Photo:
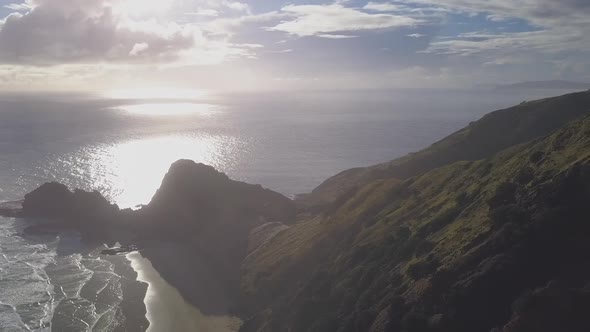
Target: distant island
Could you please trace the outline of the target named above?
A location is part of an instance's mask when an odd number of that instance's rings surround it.
[[[576,82],[560,80],[552,80],[550,81],[533,81],[499,85],[494,86],[494,90],[498,91],[529,90],[579,90],[581,91],[590,89],[590,83]]]
[[[76,229],[89,241],[113,244],[118,241],[124,248],[139,249],[168,281],[204,313],[218,315],[232,312],[243,319],[242,332],[380,332],[471,331],[520,332],[590,332],[590,222],[590,91],[529,102],[492,113],[423,150],[383,164],[345,171],[332,177],[310,193],[292,200],[262,187],[233,180],[209,166],[182,159],[172,166],[151,202],[137,211],[120,209],[96,192],[73,191],[59,183],[47,183],[26,196],[23,201],[0,206],[0,214],[16,217],[46,219],[26,231],[43,232]],[[215,287],[198,282],[203,266],[215,276]],[[173,244],[166,253],[158,249],[161,243]],[[117,249],[104,254],[118,254]]]

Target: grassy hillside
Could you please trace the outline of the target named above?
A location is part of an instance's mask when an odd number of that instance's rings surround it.
[[[584,312],[590,301],[590,222],[590,116],[567,125],[551,135],[498,152],[512,143],[538,136],[579,113],[590,104],[590,93],[582,93],[521,105],[517,116],[508,110],[494,113],[426,150],[391,163],[360,171],[367,172],[361,183],[377,178],[356,190],[349,190],[321,214],[299,223],[278,235],[244,260],[242,271],[243,311],[250,316],[242,331],[315,331],[319,332],[340,331],[437,331],[474,332],[502,328],[507,331],[590,331],[590,320]],[[476,161],[461,161],[436,169],[436,165],[458,159],[480,159],[487,154],[492,157]],[[371,172],[384,171],[377,177]],[[447,152],[443,162],[441,150]]]
[[[348,191],[378,179],[394,177],[400,179],[406,179],[454,162],[464,160],[477,160],[488,157],[516,144],[520,144],[548,134],[572,120],[590,111],[590,91],[586,91],[562,96],[524,103],[520,105],[488,114],[479,120],[423,150],[386,163],[370,167],[347,170],[327,180],[323,183],[310,194],[301,197],[299,204],[309,207],[316,207],[331,203],[341,195]]]

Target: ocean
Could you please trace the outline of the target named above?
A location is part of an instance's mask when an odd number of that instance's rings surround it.
[[[212,165],[235,179],[260,184],[290,197],[310,191],[328,177],[346,169],[384,162],[423,148],[491,111],[534,99],[560,93],[543,91],[511,92],[419,90],[397,90],[393,91],[318,92],[211,94],[188,100],[115,99],[75,94],[0,94],[0,201],[18,200],[44,182],[59,181],[73,188],[97,190],[121,207],[134,207],[148,203],[171,163],[184,158]],[[117,264],[129,264],[122,258],[106,259],[98,255],[96,247],[87,247],[75,233],[40,236],[23,236],[24,221],[0,217],[0,331],[115,331],[125,319],[121,274],[117,272]]]

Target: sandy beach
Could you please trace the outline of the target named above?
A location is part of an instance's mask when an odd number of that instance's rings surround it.
[[[149,332],[180,331],[211,332],[233,332],[238,331],[241,323],[239,318],[227,316],[206,316],[197,308],[190,304],[185,300],[177,289],[173,287],[161,277],[159,272],[153,267],[150,261],[138,252],[128,253],[127,257],[130,261],[131,265],[138,275],[138,280],[147,283],[148,287],[145,299],[145,303],[147,311],[146,316],[150,324],[147,330]]]

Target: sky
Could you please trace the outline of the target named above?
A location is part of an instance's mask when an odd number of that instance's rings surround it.
[[[333,0],[284,1],[273,0],[0,0],[0,90],[69,91],[142,91],[149,93],[168,91],[216,90],[239,91],[416,88],[466,88],[494,84],[557,79],[590,82],[590,0],[409,0],[387,1]]]

